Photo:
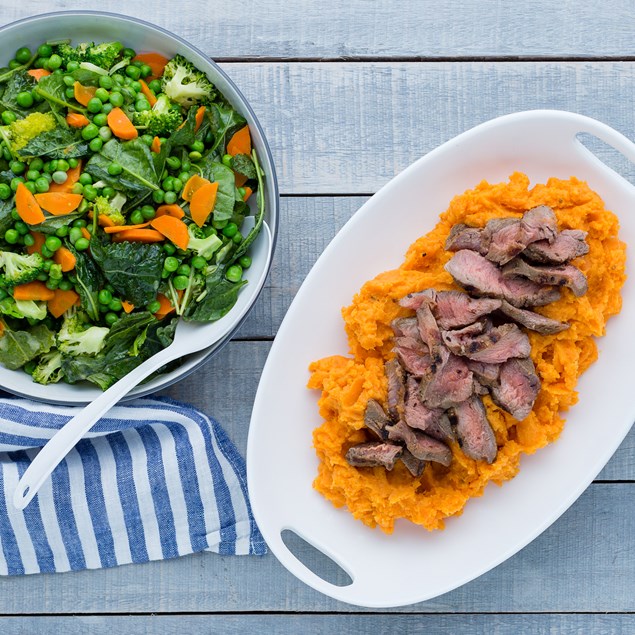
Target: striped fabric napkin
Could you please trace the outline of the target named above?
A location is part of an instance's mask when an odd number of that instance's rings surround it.
[[[144,398],[113,408],[71,452],[24,511],[17,511],[12,504],[13,493],[19,479],[40,447],[74,414],[72,408],[53,406],[15,398],[0,398],[0,575],[9,575],[91,569],[170,558],[201,551],[211,551],[223,554],[265,554],[266,546],[253,518],[248,500],[244,461],[217,422],[191,407],[165,398]]]

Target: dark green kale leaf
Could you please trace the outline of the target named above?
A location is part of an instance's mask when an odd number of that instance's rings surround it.
[[[110,243],[93,238],[90,243],[91,253],[95,261],[102,271],[105,277],[121,297],[137,306],[144,306],[156,298],[163,268],[164,253],[161,247],[155,244],[143,244],[131,242]]]
[[[89,153],[89,147],[88,142],[83,139],[79,131],[61,127],[56,128],[42,133],[32,139],[16,153],[22,159],[27,159],[40,156],[50,159],[61,159],[76,158],[84,156]]]
[[[208,180],[219,183],[213,214],[214,221],[219,221],[230,220],[234,212],[234,206],[236,202],[235,193],[235,174],[230,168],[219,162],[210,159],[208,153],[199,164],[201,171],[201,175]]]
[[[240,289],[248,283],[245,279],[235,283],[228,281],[225,276],[226,267],[218,266],[206,277],[205,290],[202,300],[190,304],[184,317],[187,321],[208,322],[216,321],[227,314],[236,303]]]
[[[26,71],[22,70],[15,73],[9,78],[6,84],[0,100],[0,105],[18,114],[24,114],[26,110],[17,104],[17,95],[22,92],[30,92],[34,89],[36,82]]]
[[[258,210],[255,221],[255,225],[249,233],[240,244],[234,255],[235,260],[241,257],[248,249],[254,241],[260,232],[264,220],[265,210],[264,179],[264,173],[259,163],[257,155],[255,150],[252,150],[252,157],[256,171],[258,183],[258,187],[256,193]]]
[[[191,107],[188,111],[186,119],[182,126],[173,132],[161,145],[160,151],[153,156],[155,169],[157,174],[162,174],[166,160],[177,148],[191,145],[197,138],[195,131],[196,123],[196,107]]]
[[[0,363],[9,369],[14,370],[22,367],[25,363],[50,350],[53,346],[55,342],[55,337],[53,332],[49,328],[42,324],[36,326],[31,328],[27,331],[15,331],[5,324],[0,341]]]
[[[238,154],[233,157],[232,166],[234,171],[242,174],[249,179],[256,179],[256,169],[252,160],[251,157],[245,154]]]
[[[75,272],[77,279],[77,283],[76,287],[80,296],[81,305],[88,315],[94,322],[98,321],[100,316],[99,311],[98,293],[102,286],[103,279],[99,270],[91,258],[84,252],[77,251],[69,243],[68,248],[72,251],[76,258]]]
[[[226,145],[234,132],[240,127],[244,126],[246,122],[245,118],[232,108],[229,104],[225,103],[213,102],[210,106],[209,111],[210,125],[210,129],[214,136],[214,143],[211,149],[212,152],[216,151],[222,155],[225,151]]]
[[[40,79],[36,84],[33,90],[48,103],[49,107],[60,123],[63,127],[67,127],[62,109],[66,108],[80,112],[87,112],[84,108],[74,103],[68,102],[65,92],[67,87],[64,83],[62,75],[51,74]]]
[[[15,222],[11,215],[13,207],[13,198],[4,201],[0,201],[0,236],[4,236],[7,230],[11,228]]]

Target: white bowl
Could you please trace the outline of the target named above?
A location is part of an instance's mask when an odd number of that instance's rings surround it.
[[[238,329],[256,300],[271,264],[277,232],[279,211],[278,189],[273,159],[262,129],[253,111],[242,94],[225,72],[199,50],[177,36],[161,28],[131,17],[91,11],[71,11],[38,15],[15,22],[0,28],[0,46],[7,58],[0,61],[6,64],[14,51],[23,46],[34,47],[48,40],[71,38],[74,43],[89,41],[101,42],[117,40],[137,51],[154,51],[170,57],[181,53],[207,75],[235,109],[245,117],[250,127],[251,137],[265,175],[266,222],[271,231],[272,239],[269,243],[258,238],[252,247],[253,264],[248,271],[249,284],[241,292],[241,296],[248,295],[248,302],[235,307],[223,319],[223,336],[209,342],[204,351],[185,357],[176,370],[158,376],[131,391],[126,399],[142,396],[162,389],[190,374],[224,345]],[[20,370],[12,371],[0,366],[0,387],[15,394],[46,402],[68,404],[88,403],[102,393],[100,389],[86,382],[73,385],[61,383],[44,386],[33,382],[29,375]]]

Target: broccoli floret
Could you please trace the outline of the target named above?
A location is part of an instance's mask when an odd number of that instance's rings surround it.
[[[50,113],[35,112],[22,119],[17,119],[9,125],[2,127],[3,137],[9,140],[12,152],[16,152],[25,146],[31,140],[44,132],[50,131],[56,128],[56,121],[54,116]]]
[[[184,106],[189,107],[197,103],[211,100],[215,94],[215,88],[204,73],[197,69],[194,65],[181,55],[177,55],[168,62],[164,69],[162,81],[162,90],[171,100]]]
[[[23,318],[31,318],[35,320],[44,320],[47,315],[47,306],[46,302],[29,300],[15,300],[15,304],[16,310],[20,313]]]
[[[29,255],[24,255],[6,251],[0,251],[0,267],[4,268],[6,282],[11,285],[23,284],[34,280],[44,268],[44,262],[42,258],[37,252]]]
[[[110,200],[108,198],[101,196],[96,197],[93,204],[93,210],[97,212],[98,215],[105,215],[116,225],[126,225],[126,220],[121,210],[127,198],[122,193],[116,193],[114,197]]]
[[[180,106],[171,102],[169,97],[162,93],[157,99],[157,101],[151,110],[136,112],[134,116],[134,125],[145,127],[148,134],[155,136],[168,136],[182,124],[183,119],[182,111]]]
[[[63,357],[60,351],[53,349],[51,351],[40,356],[39,362],[32,374],[32,377],[35,382],[42,384],[47,384],[56,383],[62,379],[63,373],[62,367]]]
[[[192,225],[188,227],[189,238],[187,248],[195,252],[207,260],[222,246],[222,240],[215,234],[205,237],[199,229]]]
[[[83,314],[73,309],[68,311],[65,315],[63,323],[57,335],[57,344],[58,348],[63,354],[76,356],[84,354],[89,355],[97,354],[104,347],[104,341],[109,332],[109,327],[102,327],[92,326],[86,329]]]
[[[102,43],[98,45],[89,46],[85,60],[86,61],[106,70],[111,68],[119,56],[123,48],[123,44],[116,41],[112,42]]]
[[[57,44],[55,48],[56,53],[62,58],[63,65],[66,66],[71,61],[80,62],[86,60],[88,51],[93,44],[91,43],[82,43],[75,47],[74,47],[68,42],[62,42]]]

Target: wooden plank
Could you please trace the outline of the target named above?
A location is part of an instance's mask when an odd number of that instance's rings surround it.
[[[631,138],[635,137],[635,127],[629,105],[635,101],[635,64],[610,62],[532,63],[445,63],[367,63],[228,64],[224,66],[249,100],[263,125],[273,151],[282,193],[341,194],[372,193],[415,160],[446,141],[478,124],[504,114],[530,109],[552,108],[573,111],[599,119]],[[635,169],[629,164],[626,177],[635,178]],[[602,157],[611,159],[610,152],[603,150]]]
[[[182,0],[177,11],[170,4],[154,3],[150,14],[144,5],[131,3],[124,7],[116,0],[81,2],[77,8],[126,13],[159,25],[185,38],[211,55],[222,58],[257,57],[275,58],[420,57],[432,58],[462,56],[619,56],[632,53],[632,3],[627,0],[614,0],[607,11],[607,5],[599,0],[577,3],[574,11],[568,3],[555,3],[545,0],[522,3],[508,3],[491,0],[447,0],[441,3],[428,0],[415,0],[405,3],[391,1],[369,2],[363,0],[281,3],[272,1],[244,4],[238,12],[234,3],[214,3],[213,9],[200,13],[201,5],[195,0]],[[26,0],[19,3],[8,3],[3,7],[2,24],[44,11],[66,10],[72,8],[63,0],[53,0],[44,6],[37,0]]]
[[[266,633],[280,635],[294,635],[302,632],[317,635],[373,633],[407,633],[411,635],[434,635],[446,633],[457,635],[516,635],[521,632],[536,635],[580,635],[620,635],[635,630],[635,615],[570,615],[566,614],[544,615],[529,614],[513,615],[429,615],[424,618],[418,615],[235,615],[126,616],[116,617],[99,616],[0,618],[0,630],[5,635],[48,635],[53,632],[69,635],[109,635],[114,632],[130,635],[179,635],[184,632],[195,635],[221,632],[225,635],[242,635],[246,633]]]

